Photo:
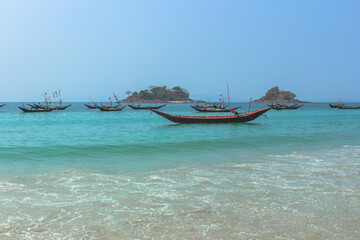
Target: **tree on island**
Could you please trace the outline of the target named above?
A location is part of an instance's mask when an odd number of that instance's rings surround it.
[[[133,92],[132,95],[130,91],[125,92],[130,96],[128,98],[123,100],[123,102],[159,102],[180,101],[193,101],[188,97],[190,96],[189,92],[185,89],[179,86],[176,86],[171,89],[167,88],[165,85],[161,87],[159,86],[149,86],[148,89],[142,90],[138,92]]]
[[[133,91],[129,91],[129,90],[124,93],[127,95],[128,95],[128,98],[132,92]]]

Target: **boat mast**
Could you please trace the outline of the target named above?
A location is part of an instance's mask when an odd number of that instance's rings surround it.
[[[252,99],[252,97],[250,97],[249,107],[248,112],[249,114],[250,111]]]
[[[59,101],[59,105],[61,108],[62,104],[62,100],[60,88],[58,92]]]
[[[230,104],[230,100],[229,91],[229,86],[227,82],[227,90],[228,98],[229,112],[231,116]]]

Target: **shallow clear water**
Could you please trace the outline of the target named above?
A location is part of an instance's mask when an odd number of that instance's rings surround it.
[[[360,222],[360,110],[346,110],[330,109],[327,104],[306,104],[302,109],[285,111],[272,111],[250,123],[238,124],[193,125],[174,124],[154,114],[149,117],[149,111],[138,111],[127,108],[122,112],[102,112],[86,109],[81,103],[74,103],[68,110],[48,113],[23,114],[16,106],[21,104],[11,103],[0,110],[0,239],[42,238],[89,239],[150,238],[225,239],[358,239]],[[197,114],[186,104],[164,106],[163,111],[185,115]],[[252,109],[260,109],[267,105],[253,104]],[[246,109],[248,105],[244,103],[233,103]]]

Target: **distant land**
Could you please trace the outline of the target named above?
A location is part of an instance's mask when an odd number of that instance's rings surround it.
[[[253,101],[255,103],[272,103],[276,102],[287,103],[306,103],[306,101],[302,101],[294,98],[297,96],[293,92],[289,91],[280,90],[279,87],[275,86],[267,91],[265,95],[266,96],[264,96],[257,100]]]
[[[160,87],[158,86],[151,86],[147,88],[149,89],[145,89],[138,92],[132,92],[130,91],[124,92],[129,96],[125,99],[121,100],[121,102],[132,103],[190,103],[205,102],[203,101],[193,100],[189,98],[190,94],[187,90],[179,86],[174,87],[170,89],[165,86]]]

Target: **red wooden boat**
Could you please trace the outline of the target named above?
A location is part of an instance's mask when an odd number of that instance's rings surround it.
[[[245,113],[240,115],[220,116],[185,116],[168,114],[166,113],[151,109],[151,111],[173,122],[178,123],[227,123],[244,122],[248,122],[253,120],[257,118],[272,108],[264,108],[266,109],[257,110],[249,113]]]

